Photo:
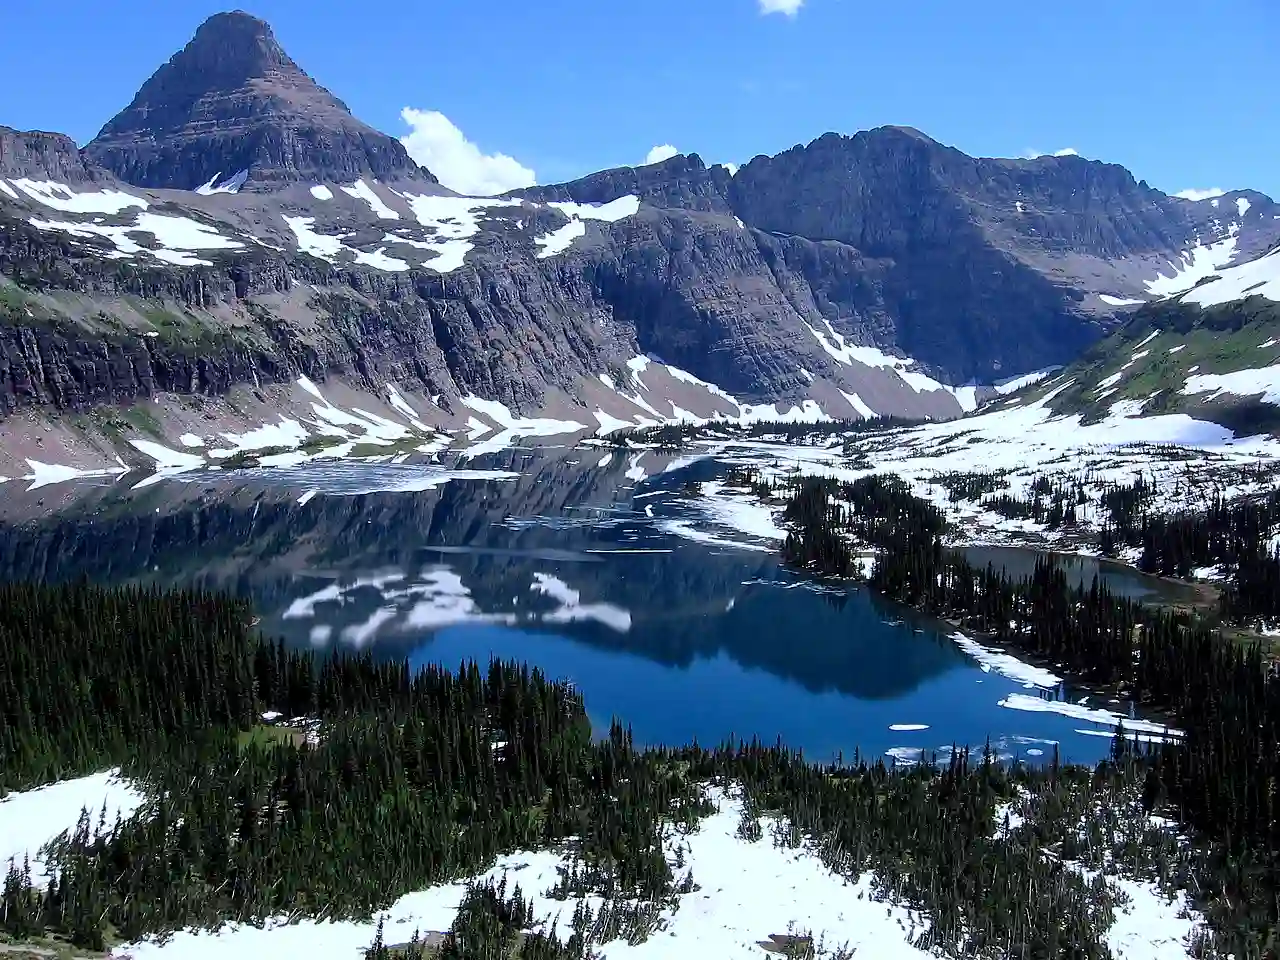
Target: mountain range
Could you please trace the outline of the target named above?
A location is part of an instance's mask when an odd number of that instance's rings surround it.
[[[315,438],[385,442],[388,422],[418,443],[620,426],[680,418],[803,419],[881,415],[956,417],[1048,368],[1070,364],[1129,318],[1280,245],[1280,205],[1252,190],[1196,201],[1165,195],[1120,166],[1074,156],[1010,159],[972,158],[909,127],[885,126],[848,136],[832,133],[731,170],[691,154],[493,197],[459,197],[413,160],[399,141],[366,125],[286,54],[266,22],[240,11],[213,15],[84,148],[61,134],[0,129],[0,475],[28,460],[96,466],[179,445],[202,456],[218,444],[242,447],[251,433],[295,446]]]

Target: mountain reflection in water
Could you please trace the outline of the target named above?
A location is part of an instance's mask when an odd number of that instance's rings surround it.
[[[291,644],[368,650],[377,656],[455,665],[465,659],[516,658],[578,683],[597,726],[616,715],[631,724],[641,742],[716,742],[730,735],[784,741],[821,760],[856,749],[903,758],[915,750],[988,742],[1005,755],[1047,756],[1057,740],[1071,759],[1094,760],[1109,750],[1105,724],[1000,706],[1012,694],[1036,696],[1025,684],[983,669],[934,627],[914,622],[864,589],[834,590],[808,583],[778,566],[773,551],[698,544],[671,534],[669,521],[691,519],[681,490],[689,472],[713,477],[719,467],[708,461],[665,475],[661,459],[642,470],[629,460],[513,452],[468,466],[482,472],[408,492],[369,492],[360,467],[326,467],[327,493],[310,494],[319,476],[302,471],[187,477],[128,492],[125,484],[93,485],[49,519],[0,523],[0,572],[9,577],[200,585],[250,596],[267,633]]]

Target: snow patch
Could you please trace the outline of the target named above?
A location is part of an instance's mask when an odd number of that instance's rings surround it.
[[[1162,270],[1154,280],[1146,281],[1147,290],[1154,295],[1165,297],[1185,292],[1201,281],[1213,275],[1230,262],[1236,251],[1237,239],[1234,235],[1207,246],[1197,242],[1196,246],[1183,253],[1179,259],[1170,262],[1169,267],[1173,272],[1166,276]]]
[[[350,186],[340,186],[341,191],[354,198],[361,200],[368,204],[374,214],[381,219],[400,219],[400,214],[385,203],[364,180],[360,179]]]
[[[491,438],[474,445],[463,452],[463,457],[473,457],[484,453],[495,452],[509,446],[518,436],[552,436],[576,433],[588,429],[587,425],[578,422],[543,418],[527,418],[517,417],[502,403],[470,395],[460,398],[460,403],[498,424],[502,429]],[[481,426],[485,426],[480,421],[476,421]]]
[[[569,249],[575,239],[585,236],[586,230],[585,224],[581,219],[573,218],[568,223],[534,239],[539,248],[537,255],[538,259],[545,259],[564,252]]]
[[[1007,379],[993,384],[993,388],[998,394],[1006,395],[1038,382],[1044,379],[1061,368],[1057,366],[1052,366],[1023,375]]]
[[[11,858],[20,869],[24,857],[29,858],[33,883],[42,888],[51,880],[39,851],[65,831],[74,830],[83,810],[87,810],[91,829],[95,828],[105,803],[108,828],[115,823],[117,815],[123,820],[132,816],[144,802],[144,796],[128,781],[120,778],[118,768],[75,779],[62,781],[26,791],[11,793],[0,801],[0,870],[7,870]]]
[[[871,408],[861,399],[857,393],[849,393],[844,391],[840,391],[842,395],[859,415],[865,419],[872,419],[877,416],[876,412]]]
[[[1183,731],[1151,721],[1134,718],[1127,718],[1107,709],[1088,707],[1082,704],[1059,700],[1050,700],[1024,694],[1015,693],[1008,695],[999,701],[999,706],[1027,712],[1053,713],[1077,720],[1089,722],[1113,728],[1122,726],[1128,734],[1153,734],[1165,738],[1177,739],[1183,736]],[[1079,730],[1075,732],[1091,735],[1111,736],[1114,731],[1094,730]]]
[[[150,203],[139,197],[117,190],[108,190],[77,193],[66,185],[50,181],[36,181],[24,178],[9,181],[30,198],[43,205],[64,212],[81,213],[118,214],[123,210],[133,207],[146,210]]]
[[[572,202],[549,202],[548,206],[558,210],[569,217],[584,220],[596,220],[608,222],[616,222],[634,215],[638,212],[640,201],[637,195],[627,195],[603,204],[587,204]]]
[[[223,236],[209,225],[182,216],[165,216],[144,212],[139,214],[136,223],[130,226],[114,226],[95,223],[75,223],[56,221],[43,221],[33,217],[29,222],[38,229],[59,231],[86,238],[98,236],[110,239],[116,248],[115,256],[133,256],[145,252],[164,262],[179,265],[211,265],[209,261],[191,257],[186,251],[242,248],[245,244]],[[160,245],[160,249],[145,248],[128,235],[132,233],[150,233]]]
[[[752,843],[736,836],[743,809],[742,801],[717,788],[708,792],[719,809],[686,836],[669,830],[664,838],[664,854],[672,862],[678,845],[701,890],[682,897],[679,911],[663,914],[667,926],[644,943],[632,946],[621,940],[603,946],[605,956],[635,960],[699,958],[742,960],[766,956],[757,943],[773,934],[786,934],[793,925],[811,930],[814,937],[830,944],[846,944],[862,960],[928,960],[932,956],[910,944],[928,924],[914,911],[875,899],[875,878],[869,873],[854,883],[828,870],[817,856],[807,850],[777,847],[766,839]],[[137,960],[242,960],[249,957],[305,956],[313,960],[349,960],[360,955],[372,940],[379,919],[392,931],[448,930],[467,888],[462,881],[408,894],[367,921],[320,922],[308,919],[290,925],[281,918],[261,925],[228,923],[216,932],[189,930],[178,932],[164,943],[144,942],[120,948]],[[559,880],[557,868],[565,862],[553,851],[511,853],[498,858],[493,868],[476,879],[496,881],[506,876],[509,889],[518,882],[524,895],[533,900],[536,919],[547,926],[558,916],[560,931],[567,931],[577,900],[553,901],[544,895]],[[765,838],[773,833],[774,819],[760,818]]]
[[[1003,651],[985,646],[973,639],[957,631],[950,635],[950,639],[974,660],[978,662],[983,672],[995,672],[1010,679],[1043,688],[1050,689],[1056,688],[1063,680],[1048,670],[1028,664]]]
[[[249,169],[244,169],[218,185],[217,181],[222,172],[217,173],[204,184],[194,189],[196,193],[207,196],[217,194],[237,194],[249,177]]]
[[[159,443],[143,439],[130,439],[129,444],[154,460],[157,470],[162,472],[194,469],[205,465],[205,459],[199,456],[173,450]]]
[[[492,198],[452,197],[403,193],[399,194],[408,204],[418,222],[433,231],[430,248],[438,255],[423,265],[440,273],[452,272],[463,265],[466,254],[473,248],[470,239],[478,233],[480,216],[497,208],[518,207],[523,201]]]
[[[1238,396],[1251,396],[1260,395],[1263,402],[1280,405],[1280,363],[1263,368],[1240,370],[1224,374],[1194,374],[1188,377],[1180,392],[1186,396],[1212,392],[1208,400],[1212,400],[1223,394]]]
[[[1260,296],[1273,301],[1280,301],[1280,247],[1254,260],[1221,271],[1219,279],[1208,282],[1185,294],[1182,298],[1183,303],[1194,303],[1207,307],[1255,296]]]

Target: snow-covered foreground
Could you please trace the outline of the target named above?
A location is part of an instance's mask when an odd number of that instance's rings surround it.
[[[105,822],[109,829],[118,816],[123,819],[130,817],[142,804],[144,797],[131,783],[120,778],[117,770],[108,770],[77,779],[62,781],[32,790],[11,794],[0,801],[0,870],[7,871],[11,859],[21,868],[24,857],[29,860],[33,882],[42,886],[48,882],[47,866],[40,854],[42,848],[64,832],[75,828],[83,810],[89,811],[91,828],[96,828],[105,806]]]
[[[683,848],[685,869],[690,869],[699,888],[681,898],[678,911],[664,914],[664,926],[642,945],[615,941],[600,948],[606,960],[643,960],[647,958],[745,960],[767,956],[758,943],[772,935],[808,931],[829,949],[847,946],[862,960],[908,960],[933,956],[911,945],[927,928],[928,920],[913,910],[873,900],[870,874],[853,884],[830,872],[812,852],[774,847],[770,819],[762,816],[763,839],[751,843],[736,836],[742,808],[740,801],[722,789],[711,790],[720,809],[689,835],[670,833],[665,843],[669,861],[674,861],[677,846]],[[467,888],[459,881],[408,894],[368,922],[270,922],[261,927],[233,923],[216,932],[180,931],[163,944],[144,942],[116,948],[112,956],[143,960],[271,960],[284,956],[305,956],[314,960],[357,960],[373,938],[379,918],[384,922],[387,943],[407,942],[415,931],[447,931]],[[1199,917],[1187,911],[1182,897],[1169,902],[1149,884],[1111,879],[1131,900],[1119,913],[1107,941],[1119,960],[1162,960],[1186,957],[1183,938],[1195,928]],[[546,925],[559,916],[559,930],[566,931],[577,900],[555,901],[545,895],[558,879],[556,867],[566,861],[552,851],[514,853],[503,857],[478,879],[507,879],[509,893],[517,883],[534,905],[535,915]],[[589,906],[600,907],[599,897],[586,897]]]
[[[870,900],[870,877],[853,887],[829,872],[816,857],[800,852],[775,849],[769,839],[750,844],[735,837],[741,810],[740,803],[720,793],[720,809],[689,836],[672,835],[667,842],[669,860],[677,845],[685,845],[685,863],[701,888],[683,897],[678,912],[666,915],[666,928],[638,946],[619,941],[604,945],[600,952],[609,960],[628,958],[758,958],[763,955],[757,941],[788,932],[789,926],[812,929],[815,937],[824,935],[828,944],[848,943],[859,948],[858,957],[889,959],[929,956],[909,945],[907,932],[913,930],[913,913]],[[231,925],[216,933],[181,932],[164,944],[141,943],[118,948],[114,955],[140,960],[179,958],[183,960],[271,960],[283,956],[306,956],[315,960],[356,960],[373,938],[378,917],[368,922],[303,922],[293,925]],[[508,892],[518,883],[525,896],[533,899],[536,916],[547,923],[560,915],[565,932],[577,900],[555,901],[544,895],[558,880],[556,867],[566,861],[551,851],[515,853],[501,858],[482,878],[508,877]],[[406,895],[382,913],[387,943],[407,941],[415,930],[448,930],[467,887],[461,881]],[[593,909],[601,905],[598,897],[586,897]],[[915,934],[924,929],[915,916]]]

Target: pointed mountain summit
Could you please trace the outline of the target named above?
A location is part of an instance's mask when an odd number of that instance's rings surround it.
[[[399,141],[357,120],[343,102],[318,84],[285,53],[266,22],[241,11],[214,14],[199,27],[192,40],[149,78],[126,109],[113,118],[84,149],[85,157],[129,183],[143,187],[188,189],[242,183],[249,189],[267,189],[298,181],[353,181],[362,177],[435,183],[435,178],[411,159]]]

